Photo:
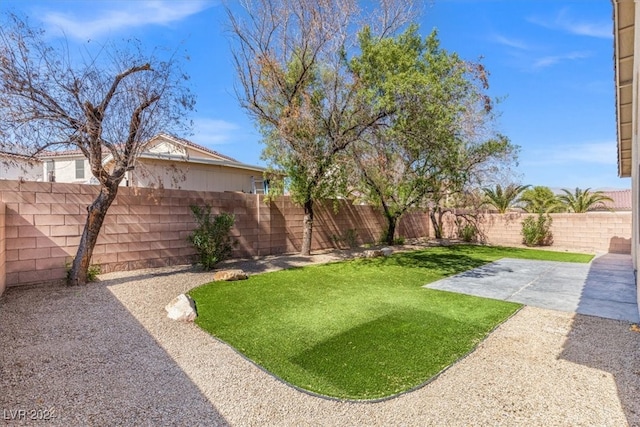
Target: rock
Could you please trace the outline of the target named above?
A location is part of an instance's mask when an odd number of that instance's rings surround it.
[[[367,250],[363,252],[361,256],[365,258],[388,257],[389,256],[393,253],[393,249],[389,247],[383,247],[385,248],[377,249]]]
[[[381,250],[377,249],[373,250],[368,250],[364,251],[364,257],[367,258],[372,258],[381,257],[383,256],[383,252]]]
[[[194,321],[197,316],[195,305],[194,301],[188,296],[184,294],[180,294],[173,300],[165,306],[165,309],[168,313],[168,317],[174,320],[191,322]]]
[[[232,270],[223,270],[215,272],[213,279],[215,281],[227,281],[246,280],[248,277],[246,273],[242,270],[238,269]]]

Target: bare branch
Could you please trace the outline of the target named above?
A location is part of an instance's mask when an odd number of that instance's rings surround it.
[[[181,127],[185,114],[193,107],[194,99],[185,84],[185,79],[174,54],[166,58],[145,54],[136,41],[129,41],[122,47],[111,44],[98,47],[97,53],[92,53],[87,46],[88,58],[81,62],[64,43],[61,49],[54,49],[43,36],[43,31],[31,29],[25,20],[9,13],[7,22],[0,26],[0,151],[9,147],[21,153],[35,156],[48,150],[60,147],[79,149],[88,160],[93,175],[100,184],[100,194],[88,208],[87,221],[71,271],[71,283],[84,283],[92,252],[106,212],[113,201],[126,171],[133,167],[142,147],[153,135]],[[103,150],[112,156],[111,162],[106,164]]]

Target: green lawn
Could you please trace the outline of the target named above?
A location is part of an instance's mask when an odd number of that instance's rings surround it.
[[[348,399],[373,399],[393,395],[420,385],[470,351],[492,330],[516,311],[521,305],[422,288],[424,284],[506,257],[581,262],[588,262],[592,256],[534,250],[478,246],[450,246],[396,254],[388,258],[366,259],[313,266],[257,275],[243,282],[217,282],[204,285],[189,292],[197,304],[199,326],[232,346],[268,371],[294,385],[319,394]]]

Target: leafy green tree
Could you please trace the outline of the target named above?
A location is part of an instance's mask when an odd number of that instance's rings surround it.
[[[429,199],[430,206],[429,213],[434,232],[434,237],[441,240],[444,236],[444,219],[447,214],[453,216],[459,230],[466,225],[472,226],[475,231],[475,237],[483,239],[486,238],[482,232],[482,215],[479,215],[481,208],[484,203],[483,197],[478,189],[474,188],[458,191],[453,189],[444,181],[441,189],[437,192],[430,195]]]
[[[364,104],[374,106],[375,110],[386,112],[385,127],[374,129],[351,147],[361,181],[370,201],[380,206],[388,225],[386,236],[388,245],[393,243],[397,223],[403,214],[411,208],[427,206],[428,201],[444,186],[450,191],[461,191],[477,172],[496,159],[509,157],[515,151],[508,139],[500,135],[490,135],[487,139],[478,138],[481,129],[491,117],[492,101],[483,93],[488,86],[483,66],[467,62],[441,48],[435,31],[424,39],[418,34],[418,26],[412,25],[398,37],[375,38],[366,27],[359,36],[361,55],[352,60],[351,67],[362,87],[360,92]]]
[[[361,10],[358,0],[247,0],[242,2],[243,10],[237,11],[227,8],[233,39],[233,55],[240,82],[238,96],[242,105],[259,125],[266,145],[263,155],[274,171],[279,171],[287,177],[287,184],[293,200],[304,208],[303,231],[301,253],[306,256],[310,253],[315,201],[345,193],[346,175],[336,161],[350,145],[375,128],[383,125],[387,112],[364,103],[359,90],[359,82],[350,70],[348,57],[355,54],[356,36],[364,21],[372,26],[376,39],[392,34],[412,16],[411,2],[396,0],[380,1],[380,8],[367,7],[366,13]]]
[[[548,186],[535,186],[525,190],[520,197],[520,201],[524,203],[523,209],[529,213],[546,213],[563,212],[563,206],[559,199]]]
[[[604,202],[606,201],[613,202],[613,199],[607,196],[601,191],[592,192],[589,188],[583,190],[577,187],[573,193],[566,189],[561,189],[565,194],[560,195],[558,198],[564,205],[569,212],[582,213],[599,208],[605,207]]]
[[[499,213],[503,214],[513,207],[519,200],[520,194],[531,186],[525,185],[509,184],[503,188],[499,183],[494,188],[484,187],[483,190],[486,202],[496,208]]]

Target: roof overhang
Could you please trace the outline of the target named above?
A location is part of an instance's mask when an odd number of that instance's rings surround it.
[[[213,159],[188,157],[174,154],[158,153],[153,153],[143,152],[137,157],[140,159],[149,159],[169,161],[187,162],[197,164],[214,165],[245,170],[253,172],[263,173],[267,171],[267,169],[259,166],[244,164],[244,163]]]
[[[614,57],[616,92],[617,138],[618,164],[618,176],[623,177],[630,177],[632,172],[632,145],[633,123],[633,88],[634,70],[633,72],[635,41],[635,2],[631,0],[613,0],[614,12]]]

